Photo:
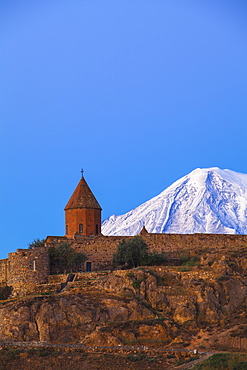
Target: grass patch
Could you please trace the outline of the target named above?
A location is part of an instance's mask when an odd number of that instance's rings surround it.
[[[192,370],[213,370],[211,369],[218,370],[247,370],[247,354],[237,354],[224,353],[220,354],[216,354],[207,359],[201,363],[194,366]]]
[[[57,352],[51,349],[39,348],[31,348],[27,350],[28,355],[32,356],[34,355],[40,357],[47,357],[52,355],[53,357],[56,353]]]
[[[140,354],[134,355],[130,354],[126,356],[126,360],[127,359],[131,361],[134,362],[142,360],[146,360],[147,358],[146,354],[145,354],[141,352]]]
[[[182,266],[178,268],[178,271],[181,272],[187,272],[191,271],[191,267],[186,266]]]

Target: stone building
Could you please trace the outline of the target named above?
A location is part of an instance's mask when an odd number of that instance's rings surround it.
[[[29,285],[38,284],[43,284],[47,283],[50,272],[49,256],[47,248],[43,247],[31,249],[19,249],[15,252],[8,254],[8,258],[0,260],[0,284],[3,285],[7,284],[17,290],[27,289]]]

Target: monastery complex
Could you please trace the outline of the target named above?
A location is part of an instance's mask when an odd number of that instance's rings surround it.
[[[62,242],[68,242],[77,252],[83,252],[87,258],[80,272],[90,271],[109,270],[112,265],[113,254],[116,252],[118,243],[124,238],[127,239],[133,237],[113,236],[105,236],[101,234],[101,208],[99,204],[83,176],[82,177],[67,204],[65,208],[65,236],[47,236],[44,247],[36,247],[29,249],[19,249],[15,252],[8,254],[8,258],[0,260],[0,285],[7,284],[17,290],[21,288],[23,290],[31,284],[47,284],[50,278],[50,265],[48,249]],[[147,244],[150,250],[159,253],[163,252],[174,258],[178,257],[181,251],[190,249],[193,253],[193,248],[222,247],[226,247],[247,245],[247,235],[195,234],[158,234],[150,233],[143,227],[140,234]]]

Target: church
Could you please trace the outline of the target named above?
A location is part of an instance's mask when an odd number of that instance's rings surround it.
[[[82,252],[87,256],[87,260],[85,263],[84,270],[88,272],[94,270],[104,269],[108,267],[112,264],[112,257],[118,243],[123,237],[115,237],[103,236],[101,233],[101,213],[102,209],[86,181],[82,170],[82,176],[79,182],[65,207],[65,236],[47,236],[45,243],[46,247],[56,246],[59,243],[66,241],[78,252]]]

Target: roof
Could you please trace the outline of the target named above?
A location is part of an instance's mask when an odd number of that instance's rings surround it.
[[[65,208],[65,210],[70,209],[87,208],[98,209],[102,209],[99,204],[88,185],[84,178],[85,177],[82,177],[67,204]]]
[[[139,234],[140,235],[142,235],[149,234],[144,224],[143,227]]]

